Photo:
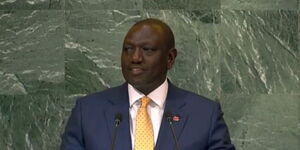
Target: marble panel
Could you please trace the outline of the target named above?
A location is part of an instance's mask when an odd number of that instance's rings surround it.
[[[10,95],[19,94],[23,94],[21,95],[27,94],[27,92],[23,84],[19,80],[15,74],[11,73],[5,73],[1,71],[0,72],[0,90],[1,88],[0,94],[6,94]]]
[[[67,10],[85,9],[86,10],[101,10],[106,9],[104,10],[121,9],[141,9],[142,7],[142,0],[64,0],[66,1],[65,4]]]
[[[298,28],[298,16],[297,11],[286,11],[282,10],[274,11],[251,11],[225,10],[221,14],[221,23],[218,27],[220,39],[219,46],[222,53],[221,74],[221,85],[223,93],[265,93],[269,94],[276,93],[299,93],[300,89],[299,52],[300,52],[297,46],[299,39],[297,30]]]
[[[66,118],[67,118],[65,105],[63,100],[63,96],[55,95],[35,95],[13,96],[8,96],[0,95],[0,146],[1,150],[31,150],[36,149],[43,150],[58,149],[61,141],[60,136],[64,129]]]
[[[264,150],[268,149],[277,150],[281,150],[285,149],[290,150],[298,150],[300,147],[299,143],[300,135],[300,121],[299,117],[300,103],[300,95],[276,94],[256,94],[252,95],[232,94],[224,94],[220,100],[224,113],[224,117],[229,127],[233,142],[238,150]]]
[[[24,10],[43,9],[51,9],[60,10],[64,9],[64,4],[65,0],[1,0],[0,3],[0,10]]]
[[[288,10],[294,10],[298,9],[298,6],[299,0],[222,0],[221,3],[221,8],[224,9],[246,10],[277,10],[281,9]]]
[[[121,71],[120,64],[120,56],[122,47],[123,39],[128,29],[135,21],[141,17],[139,11],[129,11],[109,10],[107,11],[103,10],[101,11],[67,11],[67,21],[66,19],[67,29],[65,46],[66,50],[65,52],[66,72],[66,94],[82,94],[91,93],[122,84],[124,81]]]
[[[152,17],[162,19],[170,25],[174,32],[176,39],[176,46],[178,50],[178,55],[175,66],[171,71],[169,77],[175,85],[215,99],[220,92],[219,55],[219,50],[216,43],[216,37],[214,31],[214,24],[219,21],[219,13],[212,11],[181,11],[183,10],[172,11],[168,10],[164,11],[129,11],[109,10],[107,11],[70,11],[67,15],[67,33],[65,46],[66,48],[66,91],[70,94],[83,94],[90,93],[121,84],[124,80],[121,73],[120,62],[120,55],[122,47],[123,38],[130,27],[133,23],[144,18]]]
[[[0,80],[0,94],[19,95],[34,93],[63,92],[64,86],[64,30],[64,11],[30,10],[19,10],[17,11],[0,11]]]
[[[299,0],[299,4],[298,17],[298,31],[297,29],[298,35],[298,51],[300,51],[300,0]]]
[[[220,9],[220,1],[222,0],[143,0],[143,8],[146,9],[179,9],[191,10],[207,9],[205,10],[212,9]]]

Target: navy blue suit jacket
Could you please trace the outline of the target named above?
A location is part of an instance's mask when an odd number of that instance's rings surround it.
[[[120,113],[122,114],[122,121],[120,124],[117,134],[115,146],[115,150],[132,150],[129,121],[129,102],[127,84],[123,84],[123,85],[90,95],[77,100],[75,108],[73,110],[66,127],[65,132],[62,137],[61,150],[110,150],[115,114]],[[174,123],[175,133],[178,139],[181,150],[235,150],[234,146],[231,143],[227,127],[223,119],[223,114],[218,103],[212,101],[200,96],[173,86],[169,81],[169,88],[166,100],[165,111],[166,113],[167,111],[180,116],[180,121]],[[155,148],[155,150],[174,150],[175,146],[171,130],[167,121],[165,118],[163,118]]]

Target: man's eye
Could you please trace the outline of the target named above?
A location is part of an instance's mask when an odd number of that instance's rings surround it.
[[[155,49],[150,47],[143,47],[143,50],[146,51],[155,51]]]
[[[131,47],[124,47],[123,50],[126,51],[130,51],[134,49]]]

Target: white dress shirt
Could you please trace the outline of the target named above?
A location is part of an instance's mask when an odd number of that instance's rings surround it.
[[[165,102],[167,95],[168,89],[168,85],[167,78],[160,86],[147,95],[152,101],[150,103],[147,108],[149,116],[150,116],[152,122],[154,134],[154,144],[156,144],[156,142],[158,135],[164,111],[165,106]],[[135,134],[136,118],[137,112],[140,106],[141,105],[140,100],[145,95],[137,90],[132,85],[128,84],[129,103],[130,105],[129,111],[130,115],[130,129],[132,145],[132,149],[134,149]]]

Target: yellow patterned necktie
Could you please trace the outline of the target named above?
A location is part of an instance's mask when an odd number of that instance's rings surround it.
[[[138,111],[137,116],[136,124],[135,139],[135,145],[134,150],[154,150],[154,140],[153,129],[152,125],[151,120],[147,111],[147,107],[151,100],[151,99],[145,96],[141,99],[141,105]]]

